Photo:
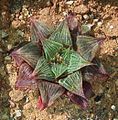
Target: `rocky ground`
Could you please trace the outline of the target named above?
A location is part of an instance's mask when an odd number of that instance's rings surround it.
[[[82,0],[73,0],[69,1],[53,0],[51,3],[50,0],[43,0],[37,1],[29,0],[31,1],[25,0],[26,1],[20,0],[13,0],[11,3],[10,0],[1,0],[1,4],[0,9],[1,13],[0,18],[0,120],[118,120],[118,0],[85,0],[82,4]],[[29,22],[29,18],[32,16],[37,19],[43,21],[50,26],[57,24],[58,22],[62,20],[69,10],[71,10],[77,13],[77,17],[81,22],[92,26],[93,33],[96,37],[106,35],[107,37],[102,46],[99,57],[101,60],[110,76],[108,80],[104,82],[96,81],[93,86],[95,92],[95,96],[89,101],[89,108],[85,111],[82,110],[75,105],[68,101],[63,97],[58,100],[49,108],[43,111],[39,111],[36,107],[37,99],[37,93],[32,91],[25,93],[14,88],[17,73],[14,67],[11,59],[9,56],[8,51],[10,50],[20,43],[24,41],[29,41],[30,39]]]

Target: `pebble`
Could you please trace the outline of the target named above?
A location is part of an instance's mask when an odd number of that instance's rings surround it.
[[[71,5],[75,2],[73,1],[68,1],[64,4]]]
[[[22,20],[23,18],[23,16],[21,14],[19,17],[19,20]]]
[[[110,25],[110,29],[113,29],[113,25]]]
[[[99,19],[95,19],[92,21],[97,22],[98,22]]]
[[[28,97],[26,95],[26,99],[25,103],[28,103],[30,101]]]
[[[18,28],[21,24],[19,20],[15,20],[13,21],[12,22],[12,27],[14,28]]]
[[[101,20],[100,22],[99,22],[96,24],[100,27],[102,24]]]
[[[66,16],[67,14],[67,12],[63,12],[63,15]]]
[[[116,110],[116,106],[114,105],[112,105],[111,108],[114,112]]]
[[[7,47],[8,50],[11,50],[13,46],[11,45],[13,44],[8,44]]]
[[[9,92],[9,96],[12,98],[10,99],[14,101],[17,102],[23,99],[24,96],[22,91],[17,90],[13,90]]]
[[[74,8],[74,11],[79,14],[85,14],[89,12],[89,10],[86,6],[82,4],[83,5],[80,5]]]
[[[84,17],[83,18],[86,20],[90,19],[88,18],[90,17],[86,14],[82,16]]]
[[[15,110],[15,118],[21,117],[22,115],[21,111],[22,112],[23,111],[19,110]]]

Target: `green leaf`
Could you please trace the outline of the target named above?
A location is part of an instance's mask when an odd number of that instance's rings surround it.
[[[63,46],[63,45],[57,42],[53,41],[52,41],[48,39],[49,40],[45,40],[43,43],[43,46],[46,58],[46,59],[50,60],[54,58],[56,54],[57,53],[58,53]]]
[[[43,79],[51,81],[54,80],[54,75],[51,70],[51,68],[44,57],[40,57],[37,63],[36,67],[33,72],[32,76],[36,76],[40,79]]]
[[[57,78],[61,76],[61,75],[67,71],[67,65],[65,64],[54,64],[52,67],[52,71],[54,74],[56,79]]]
[[[59,84],[61,85],[71,92],[77,95],[83,96],[82,80],[82,76],[80,72],[78,71],[76,72],[69,75],[67,75],[69,76],[64,79],[59,80]]]
[[[41,51],[39,49],[36,44],[35,44],[31,42],[27,44],[16,51],[15,54],[16,54],[25,61],[32,67],[34,68],[36,66],[37,62],[41,55],[40,54]]]
[[[85,36],[78,36],[77,38],[77,42],[78,50],[77,50],[81,55],[82,57],[83,55],[83,58],[89,61],[93,61],[91,60],[95,57],[97,50],[98,52],[99,47],[99,43],[98,39],[94,38],[95,37]]]
[[[64,45],[72,46],[72,42],[70,33],[67,23],[67,21],[65,20],[61,22],[57,28],[52,34],[49,39],[52,40],[53,40],[60,43]]]
[[[80,56],[82,55],[80,55],[74,51],[73,52],[70,57],[70,62],[68,68],[68,72],[71,73],[80,69],[84,67],[92,64],[93,63],[91,63],[87,61],[83,58]]]
[[[66,49],[63,50],[61,55],[63,59],[66,64],[69,64],[70,58],[72,51],[71,52],[70,48]]]

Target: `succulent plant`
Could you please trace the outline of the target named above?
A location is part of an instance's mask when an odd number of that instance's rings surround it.
[[[16,88],[21,90],[32,89],[34,90],[39,89],[38,105],[37,103],[39,109],[42,110],[49,106],[53,104],[55,100],[61,96],[66,96],[74,103],[78,105],[83,109],[86,109],[88,105],[88,99],[94,95],[90,81],[97,80],[105,80],[109,77],[103,66],[97,58],[96,60],[96,52],[98,51],[100,44],[103,40],[103,38],[96,38],[89,36],[83,35],[80,33],[86,33],[80,31],[81,27],[76,17],[73,13],[69,13],[67,17],[53,30],[49,28],[43,23],[37,21],[33,19],[31,21],[31,41],[25,45],[18,49],[15,49],[11,54],[11,55],[15,62],[18,68],[18,75],[16,83]]]

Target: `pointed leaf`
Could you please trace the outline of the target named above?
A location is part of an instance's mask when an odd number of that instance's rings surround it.
[[[29,42],[31,43],[29,43],[17,50],[12,52],[11,55],[17,62],[17,64],[21,65],[18,63],[22,63],[22,61],[23,61],[27,62],[30,66],[34,68],[36,65],[38,60],[41,55],[40,56],[40,51],[36,44]]]
[[[97,80],[105,80],[109,78],[109,76],[104,67],[100,62],[99,60],[95,60],[95,58],[92,62],[94,63],[94,65],[88,66],[82,69],[82,73],[85,80],[89,81],[92,80],[90,81]]]
[[[69,30],[67,23],[67,21],[65,20],[61,22],[57,28],[51,35],[49,39],[52,40],[53,40],[64,45],[66,45],[71,46],[72,44],[71,38]]]
[[[37,83],[35,79],[31,79],[30,76],[32,74],[33,70],[27,63],[24,63],[20,66],[18,75],[17,80],[15,85],[16,89],[26,90],[27,89],[33,89],[37,87]]]
[[[71,31],[78,32],[78,27],[79,23],[78,25],[78,19],[76,17],[75,13],[70,12],[67,16],[68,17],[66,17],[69,28]]]
[[[63,50],[61,55],[65,63],[68,65],[69,63],[72,51],[71,52],[70,48],[66,49]]]
[[[35,76],[40,79],[51,80],[53,80],[54,76],[51,70],[51,68],[44,57],[40,57],[37,63],[36,67],[33,72],[32,75],[33,76]]]
[[[66,90],[62,87],[60,85],[49,82],[44,81],[40,81],[38,87],[39,87],[40,95],[38,104],[38,108],[41,110],[42,110],[49,106],[53,104],[55,100],[61,96],[65,91]]]
[[[91,63],[87,61],[83,58],[81,57],[82,56],[77,53],[73,51],[73,53],[71,55],[69,64],[68,68],[68,72],[71,73],[80,69],[86,66],[91,65]]]
[[[15,62],[15,66],[20,67],[23,62],[26,62],[17,54],[17,50],[14,50],[10,55],[14,61]]]
[[[65,64],[54,64],[52,67],[52,71],[54,74],[56,79],[57,78],[59,77],[67,71],[67,65]]]
[[[72,12],[71,12],[67,15],[67,19],[66,17],[69,28],[72,40],[73,49],[76,51],[77,49],[76,41],[77,39],[77,35],[81,34],[80,33],[80,24],[77,18],[76,19],[76,14]]]
[[[67,94],[71,101],[76,104],[80,106],[82,109],[86,110],[88,106],[88,101],[84,98],[75,94],[68,92]]]
[[[90,83],[86,81],[83,81],[83,90],[86,98],[90,98],[94,96],[95,95],[93,91],[92,87]]]
[[[57,42],[49,40],[47,40],[43,42],[43,46],[46,58],[46,59],[50,60],[53,59],[56,54],[57,53],[58,53],[63,46],[63,45]]]
[[[97,50],[98,52],[99,46],[99,42],[100,44],[101,40],[99,40],[93,37],[87,36],[78,36],[77,39],[78,53],[80,53],[83,57],[84,58],[89,61],[93,61],[91,60],[95,57]]]
[[[64,79],[59,80],[59,84],[61,85],[71,92],[77,95],[84,96],[83,92],[82,83],[82,76],[80,72],[78,71],[69,75]]]
[[[31,35],[31,40],[38,43],[42,43],[40,42],[42,41],[48,37],[51,33],[51,31],[48,27],[48,25],[47,27],[44,23],[31,19],[31,31],[32,37]]]

